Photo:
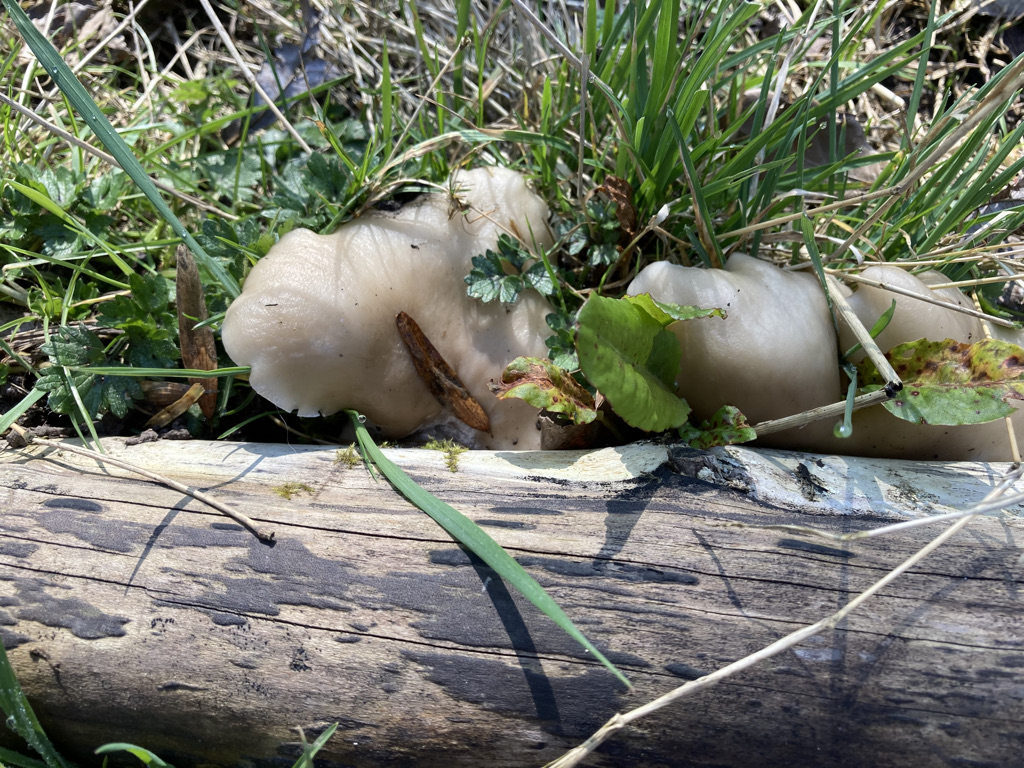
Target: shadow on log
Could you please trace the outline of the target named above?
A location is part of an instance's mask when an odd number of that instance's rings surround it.
[[[323,766],[541,766],[586,738],[605,721],[829,615],[927,542],[940,529],[928,527],[835,547],[762,527],[795,523],[842,532],[877,526],[880,519],[966,506],[980,499],[999,473],[993,467],[870,462],[734,448],[711,460],[649,444],[587,454],[464,454],[454,474],[432,450],[390,450],[389,455],[417,481],[484,527],[539,581],[636,686],[629,692],[539,612],[466,555],[441,529],[359,466],[349,468],[332,449],[224,443],[158,443],[133,446],[107,439],[110,453],[211,493],[277,532],[270,546],[188,496],[43,445],[0,454],[0,630],[18,676],[52,739],[71,758],[94,765],[93,748],[109,741],[136,742],[175,764],[287,766],[300,754],[298,726],[310,740],[334,721],[341,727],[320,755]],[[1012,765],[1024,744],[1024,623],[1019,508],[1006,517],[982,518],[831,631],[636,723],[609,740],[586,764],[597,766],[867,766]]]

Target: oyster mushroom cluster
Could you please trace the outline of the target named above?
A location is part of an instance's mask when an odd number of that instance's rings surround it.
[[[385,438],[395,439],[429,428],[444,428],[468,445],[495,449],[540,447],[536,410],[520,400],[498,401],[486,387],[516,355],[545,356],[549,304],[535,292],[524,293],[514,305],[481,302],[468,297],[464,277],[470,272],[472,257],[496,247],[500,233],[513,234],[528,247],[552,245],[547,208],[518,173],[499,167],[456,172],[450,182],[456,198],[441,192],[425,194],[394,212],[376,211],[352,221],[328,236],[301,229],[287,233],[252,270],[239,297],[229,307],[221,330],[226,351],[236,364],[251,366],[250,383],[257,392],[281,408],[305,416],[329,415],[343,409],[354,409],[365,415]],[[488,415],[490,430],[484,433],[459,424],[432,394],[416,370],[396,327],[396,315],[410,315]]]
[[[840,323],[838,341],[824,294],[815,275],[784,270],[740,253],[729,258],[723,270],[709,270],[658,263],[647,266],[628,287],[629,294],[650,293],[657,301],[726,308],[728,317],[697,322],[676,322],[668,328],[679,338],[683,353],[678,380],[679,394],[690,402],[697,420],[709,418],[723,403],[737,406],[752,423],[779,418],[844,399],[846,382],[838,367],[838,351],[852,348],[856,342],[852,330]],[[903,421],[878,405],[854,412],[852,437],[845,439],[835,437],[831,420],[766,436],[761,443],[824,453],[930,460],[1012,460],[1009,439],[1004,421],[968,426],[919,425]],[[877,265],[864,270],[863,278],[905,290],[909,297],[864,283],[847,300],[862,323],[869,328],[896,301],[894,318],[876,340],[882,350],[922,338],[973,343],[986,337],[980,320],[950,308],[967,305],[966,297],[956,288],[933,289],[929,286],[947,280],[940,272],[927,272],[918,277],[894,265]],[[992,325],[992,336],[1021,345],[1020,334]],[[1018,432],[1024,436],[1024,410],[1011,415]],[[915,297],[938,299],[937,305]]]

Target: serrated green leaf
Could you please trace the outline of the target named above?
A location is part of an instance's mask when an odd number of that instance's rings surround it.
[[[544,359],[529,357],[518,357],[507,366],[503,373],[499,384],[490,387],[498,399],[519,398],[540,409],[561,414],[576,424],[589,424],[596,418],[597,414],[593,397],[565,370]]]
[[[144,275],[134,274],[129,277],[129,284],[133,297],[139,306],[147,315],[161,312],[167,309],[170,298],[170,293],[167,280],[160,275]]]
[[[39,349],[47,355],[52,363],[57,366],[81,366],[102,361],[104,358],[102,341],[93,333],[83,326],[62,326]]]
[[[586,377],[609,401],[614,411],[630,425],[646,431],[662,431],[679,427],[687,420],[690,409],[686,401],[676,395],[674,381],[678,371],[681,355],[677,338],[641,306],[627,300],[591,296],[581,309],[578,318],[576,343],[581,369]]]
[[[886,354],[896,372],[904,382],[903,390],[894,398],[884,403],[886,409],[898,417],[914,423],[951,426],[984,423],[1008,416],[1016,409],[1007,403],[1006,399],[1024,399],[1024,350],[1010,343],[992,339],[967,344],[948,339],[939,342],[922,339],[896,346]],[[868,391],[876,390],[883,385],[871,361],[865,360],[858,367],[858,374]]]
[[[746,442],[756,439],[756,431],[751,428],[740,410],[734,406],[726,405],[721,408],[708,420],[703,420],[699,428],[686,424],[680,431],[680,437],[694,448],[704,450],[709,448]]]

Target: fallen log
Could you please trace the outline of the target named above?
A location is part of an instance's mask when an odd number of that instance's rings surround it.
[[[174,764],[285,766],[301,752],[298,727],[309,740],[336,721],[341,727],[320,754],[324,766],[540,766],[581,742],[607,720],[831,614],[929,541],[938,530],[932,525],[853,543],[827,543],[764,527],[796,523],[838,533],[876,527],[881,521],[967,507],[997,482],[999,467],[854,460],[732,448],[710,456],[652,444],[585,453],[466,453],[450,473],[440,452],[397,448],[388,454],[419,483],[475,520],[524,565],[635,685],[629,691],[527,602],[469,557],[430,519],[334,449],[231,443],[154,443],[132,446],[108,438],[109,453],[213,494],[276,532],[270,545],[191,497],[43,444],[0,453],[0,631],[17,675],[50,736],[70,758],[94,765],[91,749],[114,740],[141,744]],[[1024,608],[1019,505],[1001,517],[982,517],[839,625],[702,693],[641,719],[606,742],[585,764],[605,766],[906,766],[1015,764],[1024,740]]]

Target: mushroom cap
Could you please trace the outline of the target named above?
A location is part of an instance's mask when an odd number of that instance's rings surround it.
[[[229,307],[221,330],[226,351],[237,364],[251,366],[250,383],[256,391],[286,411],[297,410],[300,416],[328,415],[343,409],[358,409],[380,428],[385,437],[398,438],[447,418],[419,377],[394,323],[401,310],[411,315],[491,418],[492,436],[482,435],[479,442],[488,447],[526,447],[535,432],[536,410],[519,401],[497,401],[486,387],[489,380],[498,378],[507,362],[518,355],[545,356],[547,302],[534,292],[525,292],[513,306],[475,301],[467,295],[464,279],[471,269],[471,258],[495,247],[500,233],[507,230],[531,243],[551,245],[546,206],[515,172],[497,167],[455,173],[452,186],[470,209],[461,211],[446,194],[426,194],[395,212],[373,212],[325,236],[301,228],[286,234],[253,269],[240,296]]]
[[[723,270],[683,267],[663,262],[651,263],[629,284],[628,294],[648,293],[658,301],[726,310],[727,316],[674,322],[669,328],[680,341],[682,356],[677,384],[679,394],[689,402],[697,419],[707,419],[724,404],[736,405],[751,423],[782,417],[839,400],[840,386],[835,335],[823,292],[815,276],[780,269],[774,265],[743,254],[733,254]],[[804,429],[771,435],[769,442],[796,447],[823,436],[825,428],[814,425]]]

